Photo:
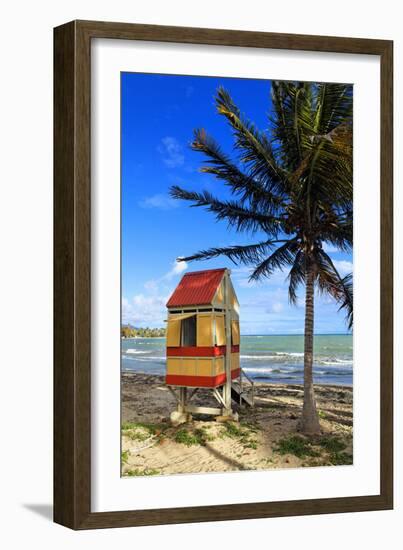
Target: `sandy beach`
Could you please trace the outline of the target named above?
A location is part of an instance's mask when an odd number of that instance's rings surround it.
[[[297,433],[297,422],[301,411],[303,391],[301,385],[255,383],[255,408],[238,408],[239,422],[221,423],[207,416],[195,416],[192,422],[173,428],[169,421],[169,413],[176,408],[175,400],[165,385],[163,377],[136,373],[122,373],[122,476],[133,476],[232,471],[341,465],[352,464],[352,440],[353,436],[352,387],[342,386],[316,385],[315,390],[323,434],[309,439]],[[197,404],[216,406],[210,391],[200,390],[191,401]]]

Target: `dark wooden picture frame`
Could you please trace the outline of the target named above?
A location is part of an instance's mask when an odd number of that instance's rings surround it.
[[[393,248],[392,242],[393,144],[393,107],[392,102],[393,42],[380,40],[299,35],[84,21],[74,21],[56,28],[54,32],[54,351],[54,521],[74,529],[102,528],[315,514],[391,509],[393,505]],[[380,56],[381,70],[381,179],[380,183],[381,205],[381,320],[381,392],[380,493],[376,495],[291,501],[249,503],[179,508],[91,513],[91,458],[91,375],[90,368],[91,346],[91,269],[90,120],[91,42],[92,38],[102,38],[280,49],[362,54]]]

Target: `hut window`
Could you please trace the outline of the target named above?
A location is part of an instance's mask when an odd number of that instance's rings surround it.
[[[232,320],[231,325],[231,327],[232,345],[239,345],[240,343],[240,338],[239,321],[237,320]]]
[[[215,342],[217,346],[222,346],[226,344],[225,322],[224,315],[216,315],[215,320],[215,324],[216,340]]]
[[[205,313],[199,313],[197,317],[197,347],[209,347],[214,345],[213,338],[213,316],[211,312]]]
[[[185,347],[189,347],[196,346],[196,315],[189,317],[182,320],[181,325],[181,346]]]
[[[179,319],[173,318],[168,319],[167,332],[167,347],[176,347],[180,346],[180,329],[181,323]]]
[[[195,319],[195,314],[170,314],[168,319],[167,330],[167,347],[178,347],[185,344],[181,343],[183,339],[183,324],[188,320]],[[185,334],[189,331],[185,330]]]

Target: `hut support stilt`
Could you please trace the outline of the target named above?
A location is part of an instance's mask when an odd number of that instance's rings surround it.
[[[224,403],[223,418],[228,417],[232,418],[233,414],[231,402],[231,387],[232,383],[231,370],[231,353],[232,349],[231,332],[231,303],[228,271],[226,271],[224,278],[224,290],[225,312],[226,349],[225,364],[226,381],[223,390]]]

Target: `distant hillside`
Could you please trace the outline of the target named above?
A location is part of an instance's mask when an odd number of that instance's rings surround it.
[[[134,327],[130,325],[123,325],[121,328],[121,336],[125,338],[142,337],[164,337],[166,333],[166,328],[142,328]]]

